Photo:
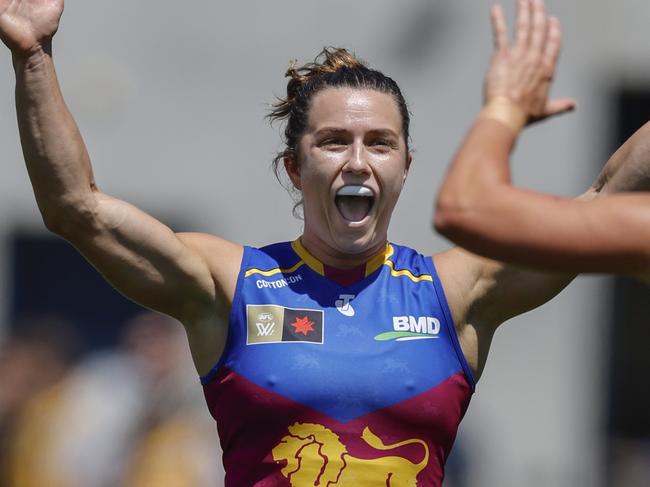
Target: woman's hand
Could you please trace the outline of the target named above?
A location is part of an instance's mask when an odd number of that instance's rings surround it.
[[[57,31],[64,4],[64,0],[0,0],[0,38],[12,52],[15,57],[26,57],[43,48],[48,49],[52,37]]]
[[[554,76],[561,45],[561,31],[558,18],[546,16],[543,0],[518,0],[515,34],[513,41],[509,42],[507,25],[502,7],[498,4],[492,8],[491,16],[494,39],[494,52],[485,81],[485,116],[498,119],[517,130],[524,125],[572,110],[575,106],[575,102],[567,98],[548,100],[550,87]]]

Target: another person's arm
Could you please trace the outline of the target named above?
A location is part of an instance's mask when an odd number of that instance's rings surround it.
[[[589,197],[573,200],[516,188],[511,185],[509,158],[520,130],[524,124],[564,112],[574,106],[568,99],[546,101],[560,46],[560,32],[558,20],[551,18],[545,21],[542,2],[519,1],[517,34],[513,44],[509,46],[502,9],[496,7],[492,13],[495,41],[495,53],[486,81],[486,104],[456,155],[438,196],[434,224],[438,231],[456,243],[480,255],[547,270],[574,272],[617,272],[631,274],[647,274],[650,270],[650,193],[624,194],[601,199]],[[606,184],[607,192],[650,190],[650,126],[645,125],[614,154],[593,188],[600,191]],[[532,4],[532,15],[527,10]]]
[[[51,42],[63,9],[63,0],[0,0],[0,37],[11,50],[16,77],[16,107],[24,157],[40,211],[48,228],[67,239],[93,264],[114,287],[136,302],[179,319],[186,327],[197,366],[204,371],[216,361],[222,333],[217,325],[225,319],[231,298],[241,253],[241,247],[207,235],[176,234],[160,222],[129,204],[102,193],[95,184],[88,154],[78,129],[61,95],[51,55]]]
[[[511,318],[531,310],[547,302],[564,289],[576,275],[572,272],[552,273],[539,271],[479,256],[462,248],[458,247],[434,256],[434,260],[444,287],[463,351],[478,380],[486,362],[492,339],[497,328]],[[648,180],[643,174],[644,160],[644,138],[635,135],[610,158],[594,184],[582,197],[597,202],[603,194],[602,201],[610,201],[615,198],[609,194],[625,191],[634,191],[644,187]],[[489,132],[511,134],[507,128],[494,121],[487,120]],[[526,14],[529,0],[519,0],[518,15]],[[493,215],[485,215],[489,220]]]
[[[487,358],[492,338],[497,328],[511,318],[531,310],[547,302],[564,289],[576,275],[570,271],[553,273],[533,270],[527,267],[482,257],[459,247],[434,256],[434,260],[442,280],[463,350],[478,380],[481,374]],[[610,173],[612,178],[599,177],[583,197],[595,203],[617,201],[644,195],[637,193],[608,196],[613,193],[637,190],[641,184],[638,177],[634,177],[634,172],[627,174],[628,168],[633,168],[638,160],[634,150],[620,150],[608,160],[601,174]],[[528,265],[531,261],[530,256],[522,255]],[[513,262],[510,253],[505,260]],[[630,274],[640,274],[640,271],[631,271]],[[561,271],[568,265],[557,269]]]

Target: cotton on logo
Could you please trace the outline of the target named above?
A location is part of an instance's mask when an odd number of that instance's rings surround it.
[[[355,311],[350,302],[354,299],[356,295],[348,294],[341,294],[338,300],[335,301],[336,309],[344,315],[350,317],[355,315]]]

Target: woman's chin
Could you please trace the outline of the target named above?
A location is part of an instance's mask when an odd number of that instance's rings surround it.
[[[372,253],[376,252],[377,248],[385,244],[386,236],[379,236],[374,230],[374,228],[364,228],[360,226],[355,226],[349,231],[338,233],[332,236],[336,249],[344,253],[351,254],[363,254],[368,252]]]
[[[372,212],[358,221],[352,221],[344,217],[337,211],[335,214],[331,214],[326,225],[317,225],[321,228],[315,228],[306,220],[304,234],[308,241],[312,240],[309,235],[314,237],[323,244],[338,253],[352,255],[357,255],[376,252],[386,241],[387,231],[380,232],[377,226],[377,220]]]

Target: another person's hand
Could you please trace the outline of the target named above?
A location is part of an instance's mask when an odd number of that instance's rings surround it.
[[[42,48],[47,47],[52,37],[56,33],[63,10],[64,0],[0,0],[0,38],[9,48],[14,56],[26,57]]]
[[[516,26],[513,42],[509,42],[508,31],[503,10],[499,4],[491,9],[491,16],[494,39],[494,52],[485,81],[485,110],[487,115],[500,120],[517,130],[527,124],[572,110],[575,106],[575,102],[569,98],[548,99],[549,91],[555,72],[561,45],[561,33],[559,19],[546,16],[543,0],[518,0]]]

